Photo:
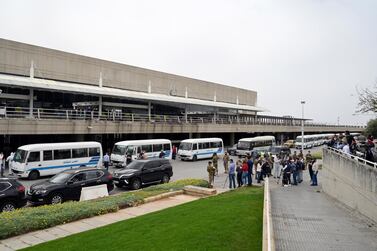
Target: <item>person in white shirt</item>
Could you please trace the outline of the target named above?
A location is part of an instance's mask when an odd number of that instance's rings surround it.
[[[9,175],[13,175],[10,164],[12,161],[14,157],[14,152],[10,152],[12,153],[7,157],[6,162],[8,162],[9,174]]]
[[[317,179],[318,169],[319,169],[318,165],[319,165],[316,161],[314,158],[312,167],[313,173],[312,183],[311,186],[317,186],[318,184]]]
[[[343,152],[347,154],[351,154],[350,148],[348,144],[345,144],[342,149]]]
[[[275,155],[274,158],[274,178],[280,178],[281,160],[279,155]]]
[[[106,169],[108,170],[110,161],[110,158],[107,152],[103,157],[103,162]]]

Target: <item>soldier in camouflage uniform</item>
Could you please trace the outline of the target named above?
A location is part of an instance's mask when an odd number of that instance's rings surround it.
[[[215,169],[215,174],[217,177],[218,173],[218,162],[219,156],[218,158],[217,153],[214,153],[212,159],[213,166]]]
[[[211,161],[209,161],[207,166],[207,170],[209,177],[209,187],[212,188],[213,186],[214,180],[215,170],[216,170],[214,166],[213,166]]]
[[[223,159],[223,161],[225,173],[228,173],[228,167],[230,158],[228,152],[225,152]]]

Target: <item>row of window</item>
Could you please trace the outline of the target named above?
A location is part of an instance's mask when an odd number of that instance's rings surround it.
[[[222,145],[221,141],[217,142],[204,142],[196,144],[193,144],[193,150],[215,148],[221,148],[222,146]]]
[[[43,161],[56,160],[66,159],[77,158],[81,158],[99,156],[100,154],[100,148],[81,148],[77,149],[68,149],[48,150],[44,150],[42,154],[43,154]],[[41,161],[40,151],[36,151],[38,152],[30,152],[28,159],[28,162],[36,162]]]
[[[170,144],[157,144],[153,145],[143,145],[141,146],[141,150],[146,152],[146,153],[151,152],[160,152],[161,150],[168,151],[170,150]],[[140,151],[140,150],[138,151],[139,153]]]

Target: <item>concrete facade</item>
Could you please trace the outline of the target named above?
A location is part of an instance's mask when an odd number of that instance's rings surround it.
[[[323,168],[321,176],[322,178],[322,187],[324,192],[353,209],[366,216],[376,222],[377,222],[377,172],[376,168],[370,166],[360,162],[357,160],[343,154],[328,149],[324,149],[323,154]]]
[[[103,86],[143,92],[148,92],[150,84],[152,93],[169,95],[169,93],[176,96],[185,97],[186,89],[189,98],[193,98],[213,101],[216,95],[216,101],[236,104],[238,99],[239,104],[256,106],[257,100],[257,92],[209,82],[132,66],[55,50],[23,43],[2,39],[0,39],[0,73],[26,76],[30,75],[30,68],[32,60],[35,68],[34,77],[39,78],[50,79],[92,85],[99,85],[100,74],[102,73]]]

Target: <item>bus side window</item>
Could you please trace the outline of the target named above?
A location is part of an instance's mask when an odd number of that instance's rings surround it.
[[[43,153],[43,159],[44,161],[53,160],[52,150],[44,150]]]
[[[89,157],[99,156],[100,154],[100,148],[89,148]]]
[[[40,161],[40,153],[39,151],[37,152],[31,152],[29,153],[28,162],[36,162]]]
[[[146,152],[146,153],[151,152],[152,152],[152,145],[142,145],[142,150]]]
[[[197,143],[193,143],[192,148],[192,150],[197,150]]]
[[[163,150],[163,145],[159,144],[154,144],[153,147],[153,152],[161,152],[159,151]]]
[[[166,151],[170,151],[170,144],[164,144],[163,146],[163,150]]]

